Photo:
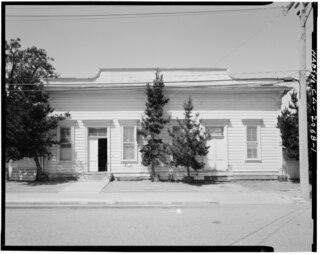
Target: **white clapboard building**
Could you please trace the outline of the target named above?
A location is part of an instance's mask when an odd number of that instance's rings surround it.
[[[193,98],[194,114],[199,113],[203,128],[211,133],[211,138],[208,142],[210,150],[207,156],[201,159],[205,162],[205,167],[196,174],[200,178],[206,176],[234,179],[276,179],[283,173],[282,166],[282,149],[280,131],[276,128],[277,120],[281,107],[282,98],[291,88],[277,79],[237,79],[230,76],[227,69],[205,68],[169,68],[159,70],[162,75],[165,84],[164,93],[170,100],[164,109],[167,115],[171,115],[171,121],[164,129],[161,135],[165,142],[171,142],[167,129],[174,129],[177,124],[176,118],[182,119],[184,111],[182,105],[189,96]],[[116,177],[148,178],[151,170],[141,164],[140,148],[144,141],[137,133],[144,112],[146,99],[145,86],[147,82],[152,83],[155,77],[156,68],[132,68],[128,69],[100,69],[99,73],[93,78],[61,78],[46,80],[44,88],[50,94],[50,103],[57,113],[70,112],[70,118],[60,123],[56,132],[61,144],[52,147],[52,158],[43,161],[44,170],[50,177],[61,177],[73,175],[107,174],[111,173]],[[174,172],[178,178],[185,174],[184,169],[171,169],[164,167],[159,167],[156,172],[164,179],[168,178],[169,172]]]

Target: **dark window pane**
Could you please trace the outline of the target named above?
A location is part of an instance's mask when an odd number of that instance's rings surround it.
[[[98,136],[107,136],[107,128],[101,128],[97,129],[98,133]]]
[[[69,127],[61,127],[60,130],[61,142],[64,143],[71,143],[71,132]]]
[[[97,129],[95,128],[89,128],[89,136],[97,136],[98,134]]]
[[[178,126],[173,126],[173,133],[176,133],[180,131],[180,127]]]
[[[71,144],[70,147],[68,147],[64,148],[61,144],[60,153],[60,160],[65,161],[70,161],[71,159]]]
[[[247,127],[247,141],[257,141],[257,127]]]

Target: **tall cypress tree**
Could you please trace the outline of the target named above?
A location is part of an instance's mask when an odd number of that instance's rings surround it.
[[[173,145],[169,147],[173,156],[173,163],[176,167],[178,166],[182,166],[186,167],[188,177],[190,177],[190,168],[196,171],[204,167],[205,163],[199,161],[197,157],[207,155],[209,151],[209,146],[206,146],[206,141],[210,138],[209,134],[201,130],[200,121],[198,121],[199,113],[196,114],[194,119],[192,114],[193,106],[192,99],[190,96],[184,103],[183,107],[185,111],[184,115],[185,115],[184,119],[182,120],[177,119],[179,126],[179,131],[175,132],[168,130],[169,134],[173,139]]]
[[[165,118],[163,115],[164,112],[163,107],[168,103],[169,99],[164,96],[163,91],[164,88],[163,75],[160,75],[158,70],[157,70],[155,79],[151,85],[147,82],[145,92],[147,96],[146,108],[144,114],[144,116],[142,120],[141,129],[139,130],[139,134],[146,138],[147,142],[144,145],[140,151],[142,154],[142,165],[151,167],[151,177],[153,181],[156,177],[155,168],[156,166],[167,163],[167,146],[159,136],[159,135],[164,127],[170,120],[170,118]]]

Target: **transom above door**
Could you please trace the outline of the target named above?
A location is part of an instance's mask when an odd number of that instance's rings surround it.
[[[89,128],[88,134],[89,132],[89,137],[97,137],[102,136],[107,137],[107,128]]]

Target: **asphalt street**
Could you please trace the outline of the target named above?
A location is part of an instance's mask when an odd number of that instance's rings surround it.
[[[167,245],[192,245],[211,246],[224,245],[228,246],[257,245],[272,246],[275,251],[311,251],[311,247],[313,234],[310,204],[302,204],[282,205],[218,205],[213,207],[149,208],[30,208],[7,208],[5,220],[5,245],[10,246],[40,246],[66,246],[70,245],[83,246],[98,246]]]

